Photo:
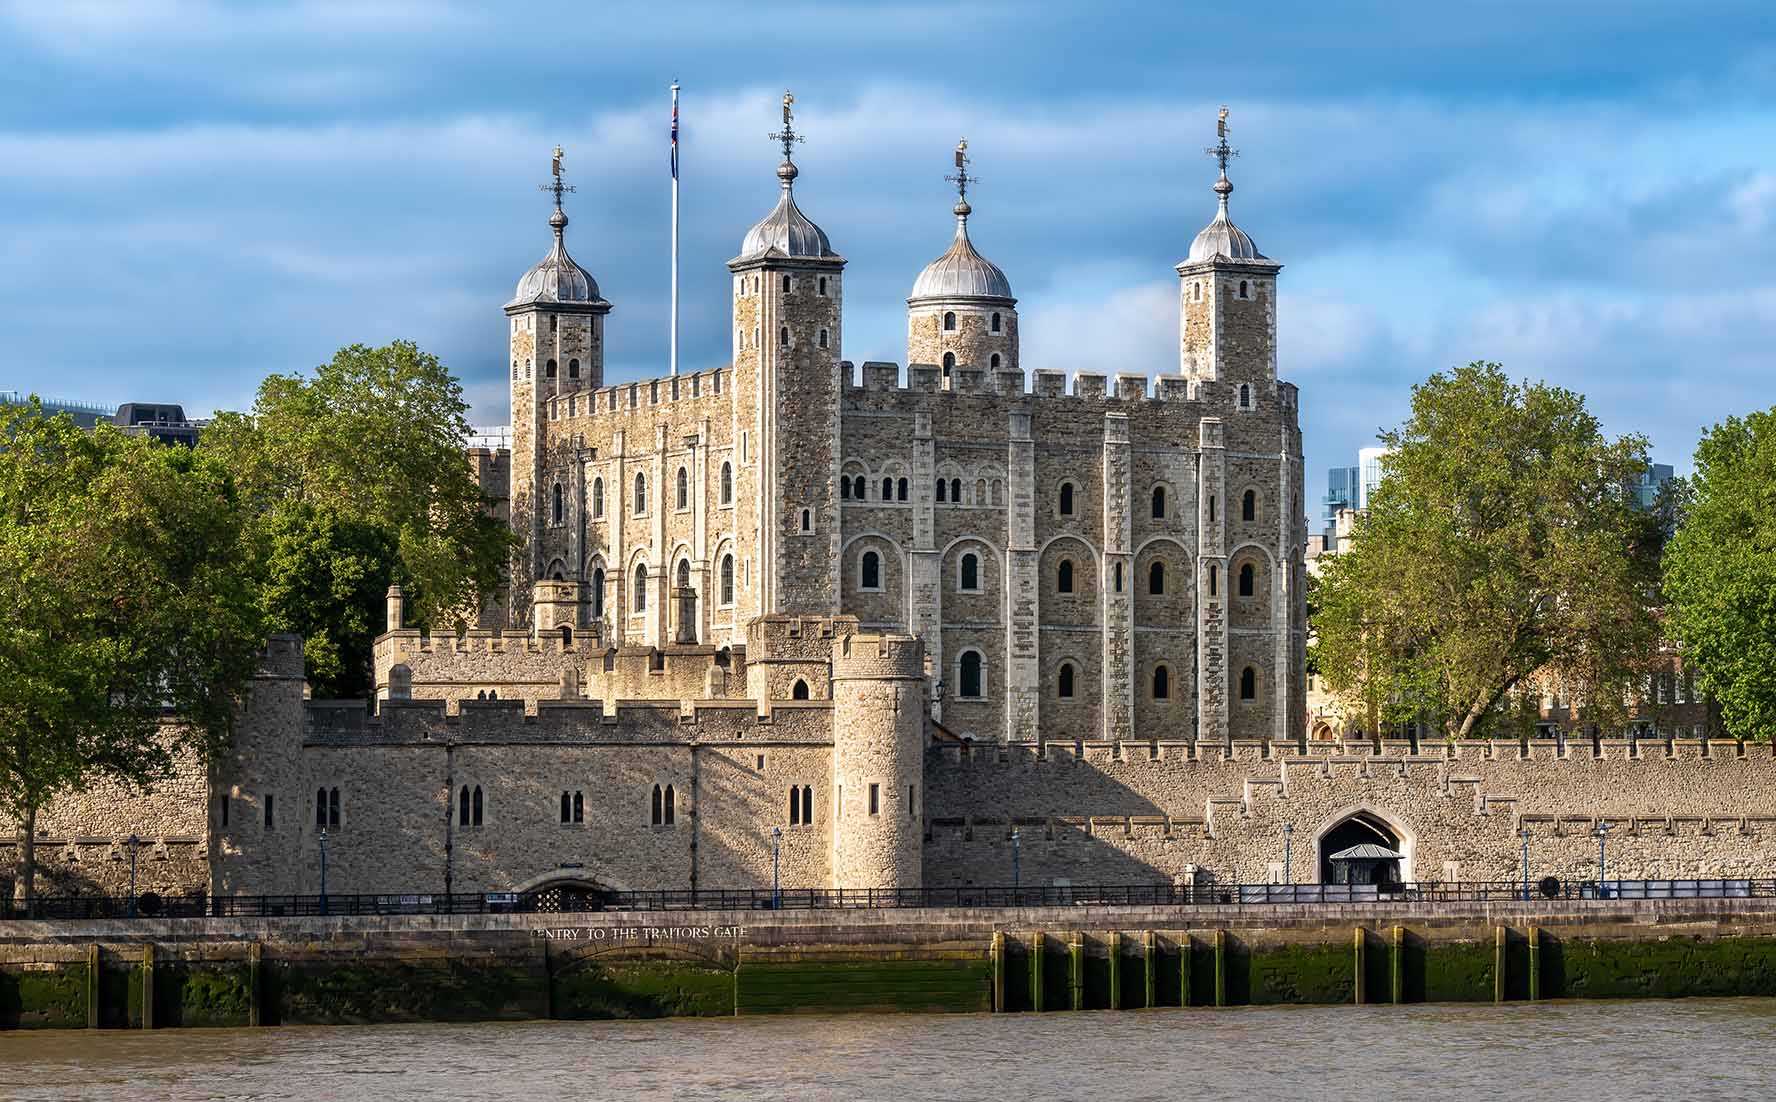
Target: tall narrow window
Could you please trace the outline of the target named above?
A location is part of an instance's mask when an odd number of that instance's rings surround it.
[[[458,802],[458,825],[465,827],[470,825],[471,805],[470,788],[465,784],[460,790]]]
[[[811,824],[813,820],[812,807],[812,787],[806,785],[801,788],[802,796],[802,816],[804,824]]]
[[[268,831],[275,829],[275,819],[274,794],[267,793],[264,798],[264,829]]]
[[[903,477],[898,479],[896,491],[896,500],[900,502],[904,502],[908,501],[909,495],[909,484],[907,478]]]
[[[1002,320],[1000,312],[991,313],[990,326],[992,333],[998,333],[1002,331]]]
[[[1074,667],[1070,662],[1060,665],[1057,681],[1057,696],[1062,699],[1073,699],[1075,692],[1075,672]]]
[[[909,785],[907,801],[908,805],[908,814],[909,818],[917,818],[916,791],[916,785]]]
[[[575,824],[583,823],[584,817],[584,809],[583,792],[576,790],[573,795],[572,820]]]
[[[646,513],[647,502],[645,474],[637,473],[634,480],[634,507],[633,511],[636,516],[640,516]]]
[[[604,605],[605,573],[602,568],[598,568],[593,571],[592,578],[592,595],[591,593],[593,617],[600,620],[604,614]]]
[[[675,796],[674,787],[669,784],[665,787],[664,798],[664,825],[673,825],[675,821]]]
[[[224,828],[229,827],[230,799],[227,795],[222,795],[219,800],[218,812],[219,816],[219,825]]]
[[[563,489],[560,484],[555,484],[552,488],[552,520],[555,525],[563,524],[564,514],[564,498]]]
[[[1241,670],[1239,686],[1239,695],[1241,700],[1251,701],[1256,699],[1256,670],[1249,666]]]
[[[956,316],[954,312],[945,312],[943,316],[943,329],[946,331],[954,331],[956,328]]]
[[[1059,495],[1059,513],[1063,516],[1070,516],[1074,514],[1074,487],[1070,482],[1061,484]]]
[[[573,640],[572,627],[569,625],[562,625],[559,630],[562,644],[565,646],[572,646]]]
[[[853,477],[853,496],[860,501],[866,500],[867,496],[866,480],[863,475],[858,475]]]
[[[1254,490],[1247,489],[1244,494],[1242,500],[1242,520],[1248,522],[1256,521],[1256,494]]]
[[[936,483],[936,501],[941,504],[947,501],[947,495],[948,485],[946,480],[939,478]]]
[[[734,558],[732,554],[725,554],[721,560],[720,573],[720,603],[726,606],[731,606],[734,602]]]
[[[1164,594],[1165,582],[1165,568],[1163,562],[1157,561],[1151,564],[1149,574],[1149,589],[1150,595],[1159,596]]]
[[[997,370],[1001,365],[1001,355],[996,352],[990,355],[990,368]]]
[[[951,378],[956,362],[955,355],[951,352],[946,352],[943,356],[942,364],[944,378]]]
[[[821,275],[817,280],[817,293],[823,296],[828,293],[827,277]]]
[[[881,588],[881,573],[880,556],[875,550],[865,551],[861,558],[860,587],[865,590],[877,590]]]
[[[329,790],[328,825],[333,828],[338,828],[341,823],[341,807],[340,790],[337,786]]]
[[[553,359],[546,361],[545,377],[549,379],[553,379],[557,377],[557,362]]]
[[[1254,595],[1255,587],[1255,568],[1250,562],[1240,566],[1238,586],[1238,595],[1242,597],[1250,597]]]
[[[677,586],[680,588],[687,588],[691,585],[690,567],[690,563],[688,559],[681,559],[677,568]]]
[[[568,370],[568,378],[575,379],[579,378],[579,361],[576,359],[570,359]]]
[[[604,514],[604,485],[601,477],[594,479],[592,490],[592,514],[594,518],[602,518]]]
[[[979,590],[979,557],[972,553],[962,555],[960,567],[960,590],[973,592]]]
[[[571,821],[571,802],[569,792],[563,791],[560,796],[560,823],[568,825]]]
[[[724,461],[721,468],[720,477],[720,504],[724,506],[731,505],[733,500],[733,480],[732,467],[729,462]]]
[[[791,786],[789,790],[788,806],[789,814],[788,823],[792,826],[801,825],[800,791],[797,787]]]
[[[790,340],[789,331],[786,326],[780,328],[779,340],[780,346],[788,347]]]
[[[959,662],[959,695],[965,699],[978,699],[984,696],[983,658],[979,651],[967,650],[961,656]]]
[[[1208,520],[1212,523],[1216,521],[1217,513],[1217,499],[1215,495],[1210,495],[1208,499]]]
[[[1209,595],[1212,597],[1217,595],[1218,589],[1218,569],[1216,565],[1210,564],[1208,574],[1208,583]]]
[[[1164,486],[1157,486],[1152,490],[1151,503],[1151,516],[1155,519],[1163,519],[1166,514],[1166,491]]]
[[[651,825],[658,826],[663,825],[663,791],[661,786],[657,784],[652,788],[651,813]]]
[[[961,482],[959,478],[952,478],[950,481],[950,492],[951,502],[955,504],[960,504],[962,500]]]
[[[478,785],[473,788],[472,797],[472,825],[478,827],[483,825],[483,817],[484,809],[482,788]]]
[[[1113,565],[1113,592],[1119,593],[1123,591],[1124,583],[1123,565],[1120,561]]]
[[[1238,394],[1238,404],[1240,409],[1246,410],[1251,408],[1251,389],[1249,384],[1241,384]]]
[[[781,277],[781,291],[784,293],[790,293],[792,285],[790,276],[786,274]]]
[[[880,787],[878,783],[871,783],[869,786],[868,797],[868,813],[873,816],[880,814]]]
[[[317,789],[316,808],[316,827],[323,830],[327,825],[327,795],[325,787]]]
[[[680,467],[677,472],[676,479],[676,496],[675,507],[682,510],[688,508],[689,502],[688,472],[685,467]]]
[[[639,613],[646,611],[647,597],[647,570],[645,565],[638,565],[635,570],[633,611]]]
[[[882,501],[887,502],[894,500],[894,482],[892,478],[884,478],[882,481]]]
[[[824,327],[819,329],[818,334],[818,347],[822,349],[828,348],[829,344],[829,337],[828,330]]]
[[[800,513],[800,529],[803,533],[812,531],[811,516],[811,510],[807,509],[803,509]]]
[[[1071,560],[1062,558],[1057,569],[1057,592],[1064,594],[1070,594],[1074,592],[1074,566]]]
[[[1164,700],[1169,699],[1169,672],[1166,666],[1160,665],[1154,669],[1152,677],[1152,699],[1157,700]]]

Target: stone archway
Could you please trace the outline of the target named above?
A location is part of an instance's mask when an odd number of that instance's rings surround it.
[[[1319,882],[1325,884],[1376,884],[1409,882],[1412,876],[1413,836],[1405,826],[1392,817],[1367,806],[1349,809],[1332,817],[1316,838],[1316,862]],[[1337,862],[1332,859],[1341,854],[1351,855]]]
[[[556,873],[535,877],[516,888],[517,893],[523,897],[526,910],[538,913],[579,913],[603,910],[615,889],[584,876],[563,875]]]

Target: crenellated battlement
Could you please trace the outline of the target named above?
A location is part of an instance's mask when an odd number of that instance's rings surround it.
[[[699,700],[541,700],[531,713],[522,700],[460,700],[453,713],[443,699],[383,700],[372,714],[363,701],[305,701],[301,734],[304,745],[325,746],[564,743],[573,744],[680,744],[752,741],[814,745],[830,745],[833,707],[830,701],[778,702],[768,711],[749,699]]]
[[[1604,761],[1667,763],[1769,761],[1776,781],[1776,745],[1728,740],[1602,738],[1597,740],[1508,739],[1449,742],[1426,740],[1415,750],[1406,740],[1387,740],[1378,751],[1372,742],[1307,742],[1244,740],[1226,742],[1051,740],[1040,743],[939,743],[930,748],[934,763],[948,767],[991,764],[1024,767],[1039,763],[1192,762],[1207,764],[1274,762],[1285,765],[1355,765],[1397,767],[1496,762],[1574,763]]]
[[[853,634],[837,639],[832,645],[833,680],[867,679],[922,680],[924,676],[924,644],[918,637],[904,634],[864,635]]]
[[[842,361],[837,365],[847,394],[935,394],[1064,399],[1103,403],[1231,404],[1237,396],[1237,386],[1230,382],[1194,380],[1183,374],[1118,373],[1112,376],[1085,371],[1073,373],[1071,390],[1066,371],[1039,368],[1030,373],[1028,390],[1023,369],[984,369],[962,363],[952,368],[947,387],[941,366],[916,362],[907,366],[905,384],[900,383],[901,367],[894,362],[866,361],[859,372],[850,361]],[[1285,413],[1298,412],[1298,390],[1292,383],[1276,382],[1277,402]]]
[[[563,391],[551,396],[547,401],[556,402],[571,396],[582,398],[585,404],[574,416],[588,417],[667,406],[688,402],[731,398],[733,367],[724,366],[693,373],[632,381],[605,387]]]

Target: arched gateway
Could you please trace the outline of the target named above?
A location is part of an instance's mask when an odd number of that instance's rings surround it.
[[[1330,884],[1389,885],[1405,881],[1410,862],[1410,840],[1403,831],[1373,811],[1365,809],[1356,811],[1334,820],[1321,834],[1317,842],[1320,882]]]

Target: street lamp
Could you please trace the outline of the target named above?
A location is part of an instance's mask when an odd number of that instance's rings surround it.
[[[1599,820],[1595,833],[1599,843],[1599,869],[1598,888],[1599,898],[1607,898],[1608,890],[1606,886],[1606,847],[1609,825],[1607,821]]]
[[[323,827],[318,834],[319,854],[319,880],[320,900],[319,907],[321,915],[326,915],[328,911],[327,898],[326,864],[328,835]]]
[[[1286,822],[1282,827],[1285,849],[1285,855],[1283,875],[1285,884],[1292,883],[1291,868],[1293,823]]]
[[[130,918],[135,918],[137,914],[137,901],[136,880],[137,858],[138,849],[141,843],[140,837],[132,833],[125,842],[129,850],[130,864],[130,881],[128,914]]]
[[[773,881],[772,910],[781,909],[779,872],[780,862],[780,847],[782,832],[781,827],[775,825],[771,831],[773,842]]]
[[[1021,887],[1020,849],[1021,833],[1015,828],[1010,835],[1012,847],[1012,867],[1014,892]]]
[[[1526,825],[1521,825],[1518,833],[1522,846],[1522,866],[1523,900],[1528,903],[1530,897],[1529,844],[1531,834]]]

